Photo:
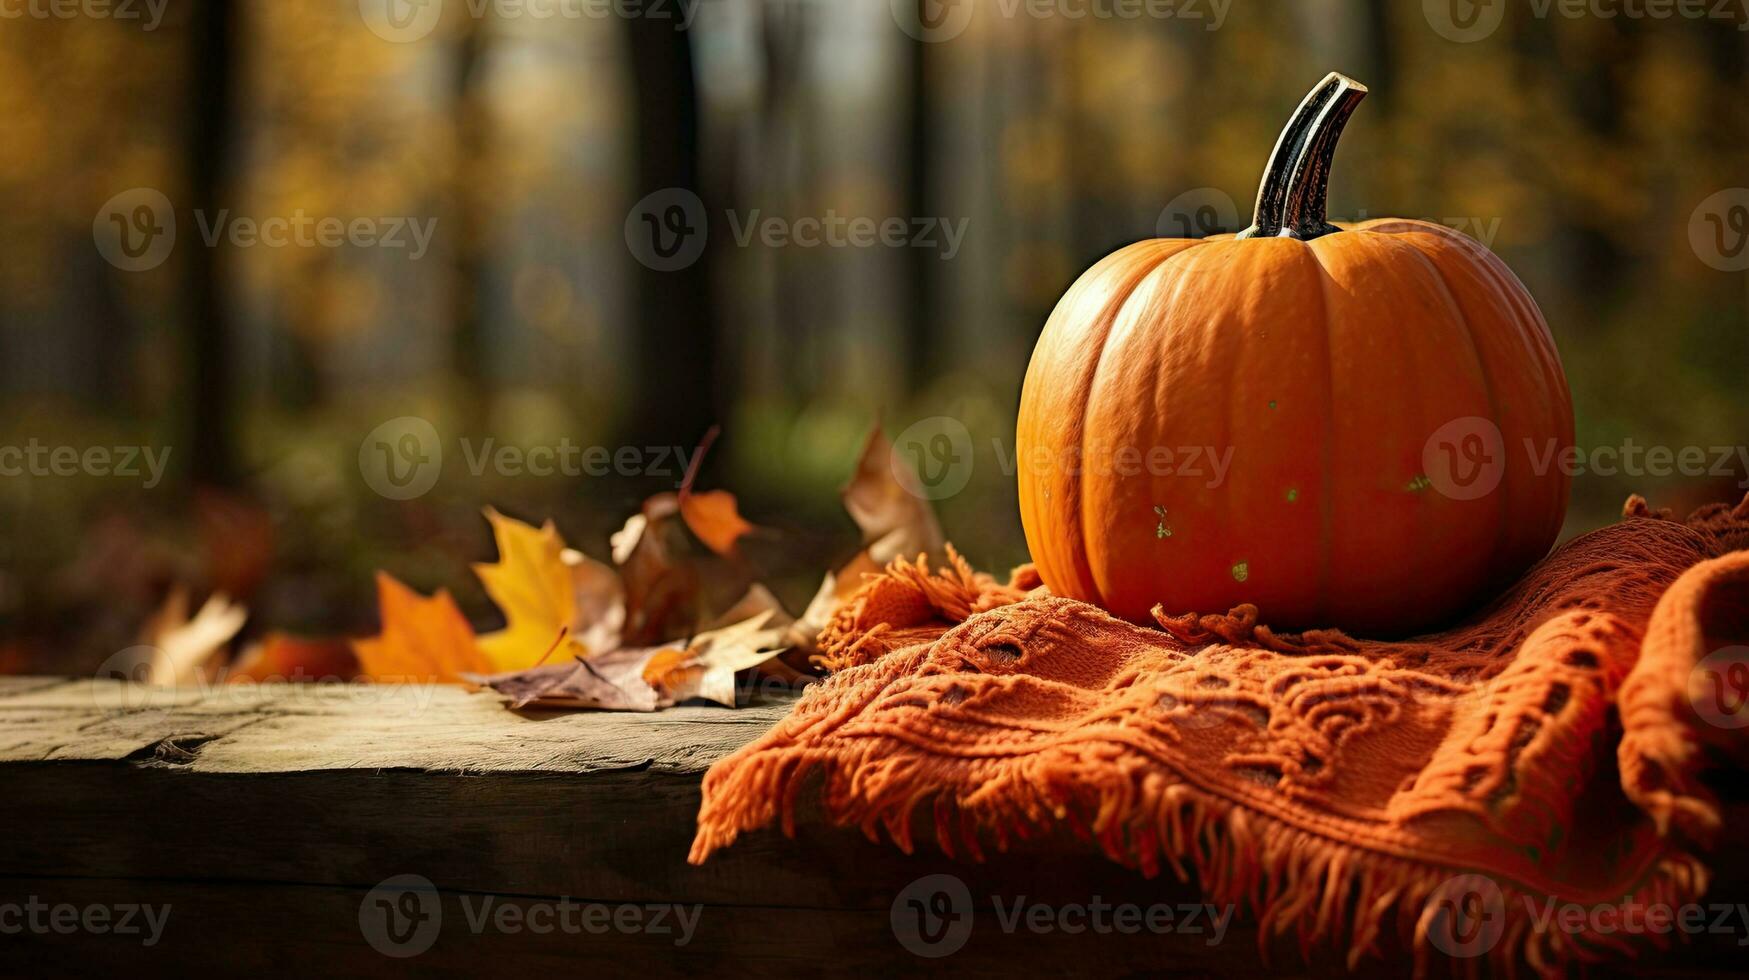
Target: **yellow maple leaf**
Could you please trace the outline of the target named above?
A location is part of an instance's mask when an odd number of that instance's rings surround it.
[[[446,589],[425,598],[384,572],[377,573],[381,630],[379,637],[353,640],[362,675],[381,681],[415,681],[462,682],[464,673],[487,673],[492,665],[476,644],[474,632]]]
[[[499,555],[497,563],[477,563],[473,566],[486,591],[505,616],[506,628],[480,637],[479,645],[499,672],[527,669],[544,659],[561,659],[598,653],[616,646],[624,615],[623,594],[617,572],[567,547],[551,521],[538,528],[488,509],[485,514],[493,529]]]

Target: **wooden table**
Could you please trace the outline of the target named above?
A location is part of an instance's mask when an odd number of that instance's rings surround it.
[[[1148,881],[1062,840],[977,865],[913,856],[805,818],[794,842],[774,830],[751,834],[698,869],[685,863],[705,768],[752,739],[788,710],[781,699],[739,710],[688,706],[651,715],[508,712],[496,698],[445,687],[286,686],[151,690],[103,679],[0,678],[0,974],[172,975],[219,970],[349,976],[412,974],[563,976],[594,970],[628,973],[818,974],[852,969],[886,976],[940,968],[960,975],[1341,972],[1333,954],[1306,963],[1284,946],[1266,964],[1243,913],[1231,920],[1218,942],[1206,912],[1184,921],[1200,894],[1170,878]],[[1115,931],[1135,920],[1103,912],[1106,931],[1004,929],[992,904],[1017,902],[1059,909],[1097,904],[1171,907],[1180,927]],[[1708,937],[1658,961],[1659,970],[1721,975],[1749,962],[1733,937]],[[933,893],[957,880],[972,899],[973,916],[920,919],[916,911],[948,909]],[[1401,976],[1400,964],[1380,964],[1367,972]],[[917,937],[917,923],[942,927],[939,934]]]

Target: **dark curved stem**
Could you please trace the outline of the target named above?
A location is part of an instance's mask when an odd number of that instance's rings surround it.
[[[1326,200],[1331,162],[1344,126],[1368,90],[1363,84],[1333,71],[1306,96],[1280,135],[1260,184],[1253,224],[1235,237],[1289,237],[1305,241],[1340,230],[1327,221]]]

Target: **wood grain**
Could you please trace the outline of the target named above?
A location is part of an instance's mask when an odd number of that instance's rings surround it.
[[[1089,854],[1079,841],[1049,837],[976,866],[929,854],[907,856],[805,813],[793,842],[772,831],[752,834],[698,869],[685,864],[702,774],[711,762],[754,738],[789,708],[783,699],[740,709],[682,708],[651,715],[592,713],[517,715],[493,697],[444,688],[371,691],[270,688],[165,692],[149,699],[115,681],[0,679],[0,929],[7,904],[171,904],[162,941],[149,948],[122,936],[23,930],[0,940],[0,974],[107,973],[183,974],[195,970],[384,975],[415,972],[466,975],[608,964],[641,973],[812,974],[856,968],[895,974],[940,968],[977,977],[1015,972],[1261,974],[1269,967],[1334,974],[1341,965],[1322,953],[1308,964],[1283,944],[1261,959],[1257,932],[1241,913],[1212,944],[1212,931],[1137,933],[1003,930],[995,904],[1186,906],[1202,902],[1194,886],[1167,878],[1150,880]],[[570,902],[700,907],[697,931],[687,943],[631,931],[591,935],[470,927],[468,912],[487,899],[521,906]],[[974,926],[963,948],[939,960],[917,957],[896,937],[892,915],[921,877],[949,874],[966,884]],[[442,930],[428,952],[398,960],[373,948],[360,923],[381,882],[408,874],[430,880],[442,909]],[[1706,975],[1741,960],[1731,937],[1710,937],[1657,963]],[[1380,961],[1364,972],[1398,976],[1401,966]]]

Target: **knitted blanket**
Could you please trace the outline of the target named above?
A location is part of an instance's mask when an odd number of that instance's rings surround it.
[[[945,569],[901,560],[866,581],[821,635],[825,661],[836,672],[807,692],[784,722],[707,773],[692,861],[780,818],[788,831],[804,777],[815,776],[828,818],[912,850],[914,813],[925,810],[940,848],[972,858],[1063,824],[1108,856],[1152,877],[1165,867],[1198,880],[1211,901],[1249,907],[1266,945],[1284,934],[1345,949],[1351,967],[1386,948],[1411,950],[1419,967],[1437,955],[1480,955],[1545,972],[1666,941],[1671,930],[1625,929],[1600,915],[1549,917],[1553,908],[1680,906],[1700,898],[1708,876],[1701,856],[1720,826],[1720,808],[1699,777],[1710,761],[1745,762],[1743,694],[1749,638],[1749,550],[1749,503],[1709,507],[1680,522],[1631,497],[1621,522],[1567,542],[1465,626],[1411,640],[1377,643],[1330,631],[1277,634],[1244,605],[1224,615],[1156,615],[1158,629],[1117,620],[1091,605],[1048,595],[1024,565],[1004,584],[951,555]]]

